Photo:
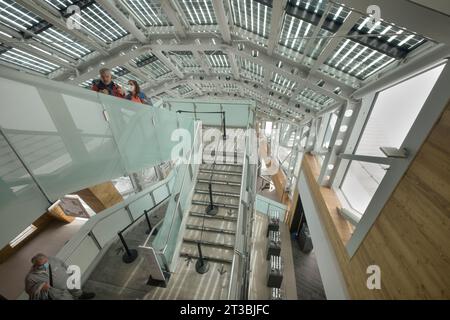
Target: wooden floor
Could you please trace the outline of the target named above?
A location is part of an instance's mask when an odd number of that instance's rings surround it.
[[[292,239],[292,250],[294,263],[294,267],[298,299],[301,300],[326,300],[326,296],[324,290],[314,251],[308,254],[302,252],[297,241]]]

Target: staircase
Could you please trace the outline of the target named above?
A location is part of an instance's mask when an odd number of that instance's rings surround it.
[[[235,238],[239,208],[242,174],[243,168],[241,164],[202,164],[200,167],[188,219],[186,225],[186,229],[180,254],[182,258],[199,259],[197,244],[201,244],[203,257],[207,261],[231,265],[234,252]],[[209,196],[209,182],[212,181],[212,186],[213,202],[219,209],[217,214],[213,216],[206,214],[206,209],[210,203]],[[230,154],[227,150],[227,158],[234,157],[239,159],[239,155],[235,152]],[[234,163],[241,163],[239,160]]]

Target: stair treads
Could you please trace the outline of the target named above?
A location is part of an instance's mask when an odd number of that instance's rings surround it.
[[[213,219],[209,219],[207,218],[203,219],[203,217],[201,213],[199,213],[198,216],[189,215],[188,218],[187,223],[188,225],[203,226],[206,228],[220,229],[229,230],[236,230],[237,225],[236,224],[236,220]]]
[[[211,169],[206,169],[200,168],[200,172],[206,174],[213,174],[213,176],[218,174],[230,176],[236,176],[240,177],[242,176],[242,172],[237,172],[229,170],[221,170],[217,168]]]
[[[212,241],[188,238],[183,238],[183,242],[188,243],[196,244],[196,246],[199,242],[203,248],[205,246],[228,250],[234,250],[234,244],[222,242],[218,242]]]
[[[213,184],[212,187],[213,192],[232,193],[230,194],[240,195],[240,191],[241,191],[239,186],[231,186],[223,184],[219,185],[220,184]],[[207,183],[197,183],[196,187],[195,188],[196,190],[207,191],[209,192],[209,187]]]
[[[236,164],[215,164],[214,167],[215,169],[223,171],[229,171],[235,173],[242,173],[243,170],[242,165]],[[200,169],[209,169],[209,170],[213,168],[213,164],[212,164],[205,163],[200,165]]]
[[[219,195],[213,195],[213,201],[215,205],[217,204],[218,207],[236,208],[237,210],[239,207],[239,198],[227,196]],[[197,202],[199,201],[206,204],[208,206],[210,202],[210,198],[208,193],[202,193],[204,194],[198,193],[194,193],[193,197],[192,198],[192,204],[201,204]]]
[[[221,248],[207,246],[203,246],[201,247],[203,256],[208,257],[214,258],[215,259],[232,260],[234,254],[234,250],[225,249]],[[191,243],[183,242],[180,252],[180,255],[185,254],[195,255],[199,255],[197,244],[193,243]]]
[[[204,217],[207,219],[223,220],[230,221],[237,221],[237,217],[235,216],[226,216],[222,214],[219,213],[218,215],[212,216],[196,211],[198,212],[190,212],[190,215],[194,217],[198,217],[202,218]]]
[[[199,232],[203,231],[205,234],[206,232],[213,233],[220,233],[230,235],[235,235],[235,231],[234,230],[230,230],[212,227],[204,226],[202,226],[200,222],[199,224],[188,224],[186,225],[186,229],[190,230],[201,231]]]
[[[216,180],[221,181],[227,181],[237,183],[241,184],[242,180],[242,176],[230,175],[223,174],[219,173],[215,173],[213,174],[199,171],[198,175],[198,179],[201,180],[208,180],[209,183],[210,179],[212,181]]]
[[[221,263],[226,264],[232,264],[232,259],[218,258],[208,256],[203,253],[203,256],[204,260],[211,262]],[[192,254],[185,252],[181,252],[180,255],[180,257],[184,258],[188,258],[196,260],[200,258],[199,257],[198,254]]]
[[[239,209],[239,206],[236,204],[230,204],[217,201],[216,200],[218,199],[213,199],[214,203],[214,205],[218,207],[218,208],[237,209]],[[192,201],[192,205],[201,206],[205,206],[205,207],[209,206],[210,203],[209,200],[197,200],[193,199]],[[194,196],[195,197],[196,197],[195,193]]]
[[[212,195],[215,196],[227,197],[240,198],[240,194],[235,192],[231,192],[215,190],[216,189],[212,188]],[[195,193],[197,194],[204,195],[208,195],[209,197],[209,188],[207,187],[205,188],[195,188]]]
[[[210,181],[213,186],[219,185],[222,186],[232,186],[236,188],[235,190],[239,192],[240,192],[241,184],[241,182],[231,182],[233,181],[215,179],[211,180],[208,178],[209,179],[198,178],[197,181],[197,185],[200,184],[204,184],[209,185]]]

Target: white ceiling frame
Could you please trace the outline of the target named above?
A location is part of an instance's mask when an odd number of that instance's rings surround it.
[[[297,82],[306,78],[306,72],[295,75],[287,70],[299,68],[298,66],[291,63],[283,62],[283,68],[279,68],[273,63],[276,63],[273,58],[260,51],[258,57],[252,57],[252,49],[246,46],[242,51],[238,50],[236,42],[232,45],[222,44],[214,44],[210,38],[204,38],[199,43],[194,39],[187,39],[175,44],[169,43],[146,45],[135,50],[135,52],[158,51],[189,51],[193,52],[193,47],[198,52],[222,50],[230,56],[233,54],[236,56],[240,56],[263,66],[265,70],[269,69],[268,72],[277,72],[292,81]],[[330,78],[323,74],[318,75],[310,75],[309,80],[311,84],[310,88],[316,91],[338,100],[346,99],[356,90],[352,89],[350,92],[346,86],[333,78],[334,83],[330,83]],[[125,63],[126,55],[124,57],[105,59],[108,67],[113,67]],[[339,86],[344,90],[339,96],[333,93],[334,86]],[[320,79],[324,79],[326,83],[323,88],[315,85]],[[137,56],[132,52],[128,54],[130,60]],[[114,60],[123,61],[118,64]],[[85,80],[86,76],[81,75]],[[109,60],[113,63],[108,63]],[[86,79],[92,78],[91,76]]]
[[[231,34],[225,9],[224,2],[223,0],[212,0],[212,2],[214,10],[219,27],[220,32],[222,36],[223,41],[228,44],[231,44]]]
[[[202,55],[204,54],[196,50],[192,50],[192,53],[195,60],[200,66],[202,68],[206,75],[210,75],[211,73],[210,67],[206,62],[206,61]]]
[[[67,21],[59,13],[59,16],[56,16],[52,13],[54,8],[47,3],[43,1],[37,3],[32,0],[14,0],[19,4],[28,10],[36,14],[49,23],[71,35],[77,39],[84,44],[89,45],[95,48],[100,54],[104,55],[108,55],[108,50],[101,43],[87,35],[86,35],[79,30],[70,30],[67,26]]]
[[[167,57],[164,54],[161,50],[153,50],[152,48],[151,52],[166,66],[174,72],[174,73],[178,78],[183,79],[184,77],[184,73],[180,71],[176,65]]]
[[[186,23],[183,23],[180,17],[175,9],[174,9],[170,0],[161,0],[161,7],[171,24],[175,27],[176,33],[179,37],[184,38],[187,36]]]
[[[126,17],[118,8],[112,0],[96,0],[97,3],[112,17],[119,22],[120,25],[137,39],[139,42],[144,43],[148,42],[146,35],[139,29],[137,27],[134,21],[131,17]]]
[[[270,57],[274,53],[275,49],[279,42],[280,35],[284,19],[285,8],[288,0],[274,0],[272,7],[272,16],[270,28],[269,38],[267,44],[267,53]]]

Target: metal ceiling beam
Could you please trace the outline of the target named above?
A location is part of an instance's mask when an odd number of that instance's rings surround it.
[[[192,53],[196,61],[201,67],[204,71],[206,75],[210,75],[211,73],[210,66],[206,62],[206,58],[202,57],[203,54],[196,50],[193,50]]]
[[[267,53],[270,57],[272,55],[275,49],[278,44],[282,27],[283,21],[283,14],[288,0],[277,0],[272,2],[272,16],[270,28],[269,38],[267,44]]]
[[[137,27],[134,21],[131,17],[127,17],[116,7],[115,3],[111,0],[96,0],[97,3],[102,6],[103,9],[112,17],[119,22],[120,25],[137,39],[140,43],[147,43],[147,38],[143,32],[139,29]]]
[[[165,65],[174,72],[174,73],[178,78],[183,79],[184,77],[184,73],[180,71],[176,65],[167,57],[166,57],[162,51],[158,50],[152,50],[152,53]]]
[[[79,31],[79,30],[67,28],[67,21],[61,15],[56,16],[52,13],[50,8],[54,9],[49,4],[44,1],[37,3],[33,0],[14,0],[19,4],[28,10],[36,14],[46,21],[54,26],[59,28],[77,39],[82,42],[95,48],[100,54],[104,55],[108,55],[107,49],[100,43]]]
[[[318,71],[318,70],[325,62],[335,51],[339,45],[345,37],[351,30],[362,16],[361,14],[356,12],[352,11],[341,26],[338,31],[335,35],[327,44],[318,58],[314,63],[309,72],[310,75]]]
[[[164,12],[167,16],[170,22],[175,28],[177,35],[183,38],[185,38],[187,34],[186,31],[185,24],[182,23],[182,21],[177,13],[178,12],[174,9],[170,0],[161,0],[161,7]]]
[[[239,80],[240,80],[240,69],[237,63],[236,58],[234,53],[229,53],[228,56],[231,67],[232,72],[234,79]]]
[[[416,4],[411,1],[403,0],[340,0],[339,2],[360,12],[366,14],[369,6],[376,5],[380,7],[382,19],[403,27],[450,46],[450,33],[444,31],[449,29],[450,17],[442,13]]]
[[[214,10],[219,27],[220,32],[225,43],[231,44],[231,35],[229,26],[228,22],[228,18],[227,18],[223,0],[212,0],[212,2]]]

